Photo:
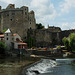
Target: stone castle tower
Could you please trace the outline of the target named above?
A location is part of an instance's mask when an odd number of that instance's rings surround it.
[[[15,5],[14,4],[10,4],[5,8],[7,9],[1,9],[1,5],[0,8],[0,30],[3,31],[5,29],[9,29],[7,28],[12,29],[10,30],[14,33],[18,33],[21,37],[26,39],[27,35],[27,30],[30,29],[36,29],[36,24],[34,11],[30,11],[29,13],[29,10],[27,6],[23,6],[20,8],[15,8]]]

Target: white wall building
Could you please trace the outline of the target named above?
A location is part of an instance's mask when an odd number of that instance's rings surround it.
[[[9,28],[5,33],[0,35],[0,41],[5,42],[6,45],[8,50],[13,49],[11,48],[16,49],[23,49],[27,48],[27,43],[23,43],[23,41],[22,41],[20,36],[19,35],[15,33],[13,34],[11,30]]]

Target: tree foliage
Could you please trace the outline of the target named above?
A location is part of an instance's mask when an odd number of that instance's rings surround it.
[[[6,45],[2,42],[0,42],[0,54],[5,54]]]
[[[8,30],[6,29],[4,29],[3,32],[4,33]]]
[[[72,33],[70,34],[68,40],[65,36],[62,40],[64,44],[66,49],[70,51],[75,51],[75,33]]]
[[[73,33],[69,35],[69,40],[70,46],[73,51],[75,51],[75,33]]]
[[[64,44],[66,49],[69,49],[69,42],[67,38],[65,36],[62,40]]]
[[[45,27],[40,23],[38,24],[36,24],[37,29],[43,29]]]
[[[27,43],[29,48],[33,47],[34,45],[35,47],[35,38],[32,37],[29,31],[27,34]]]

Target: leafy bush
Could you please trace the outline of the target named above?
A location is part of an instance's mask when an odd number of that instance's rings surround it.
[[[64,44],[66,49],[73,52],[74,50],[75,52],[75,33],[72,33],[70,34],[68,40],[65,36],[62,40]]]
[[[0,54],[5,54],[6,45],[2,42],[0,42]]]

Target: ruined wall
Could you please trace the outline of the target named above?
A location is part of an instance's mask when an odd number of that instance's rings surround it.
[[[53,32],[46,30],[48,29],[43,30],[42,28],[42,30],[38,29],[35,30],[31,29],[29,31],[31,36],[33,37],[31,38],[35,38],[35,43],[36,41],[35,45],[36,43],[36,47],[50,47],[50,45],[52,45],[52,42],[56,42],[52,40],[55,39],[57,43],[58,44],[59,44],[58,37],[59,39],[59,34],[58,36],[57,32]]]
[[[52,32],[61,32],[61,28],[59,27],[52,26],[48,26],[48,30]]]
[[[40,47],[46,47],[50,44],[52,40],[50,39],[52,39],[51,35],[53,34],[45,30],[36,30],[36,43],[38,47],[42,46]]]

